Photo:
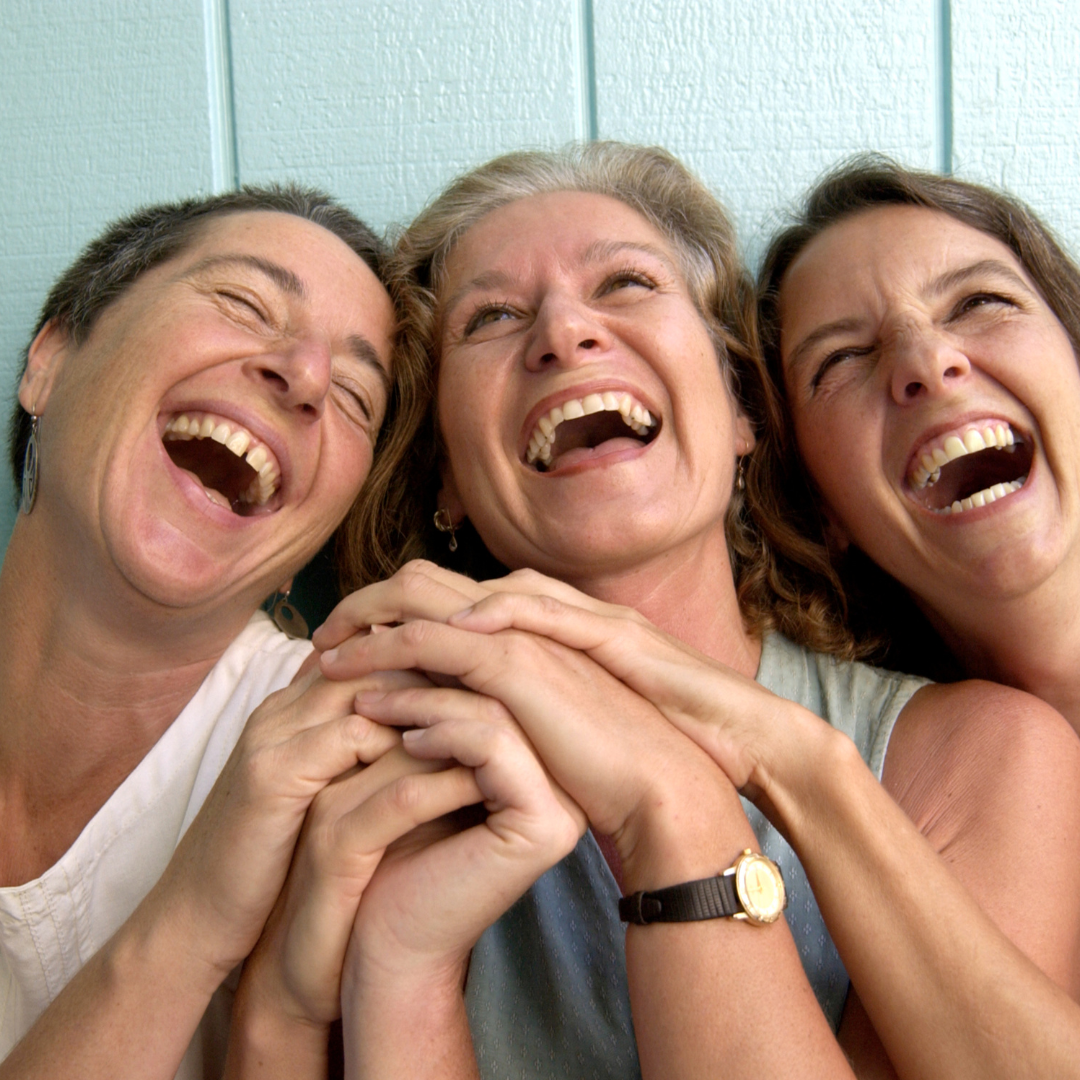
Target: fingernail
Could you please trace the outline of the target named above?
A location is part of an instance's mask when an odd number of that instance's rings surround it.
[[[424,733],[424,729],[409,729],[402,732],[402,738],[404,742],[413,742],[419,739]]]
[[[472,605],[458,612],[451,616],[448,622],[453,622],[463,620],[473,613],[475,609],[475,605]]]
[[[334,648],[323,653],[321,659],[321,663],[324,667],[331,666],[335,663],[338,656],[338,650]]]
[[[357,705],[364,705],[366,706],[375,704],[383,700],[386,696],[385,692],[374,690],[365,690],[357,692],[354,700]]]

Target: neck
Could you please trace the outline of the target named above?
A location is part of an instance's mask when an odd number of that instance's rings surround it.
[[[938,611],[923,607],[928,617],[970,676],[996,681],[1022,689],[1046,701],[1064,715],[1080,733],[1080,575],[1059,574],[1029,594],[1009,600],[958,606],[961,617],[945,620]],[[1067,577],[1076,580],[1075,588],[1068,587]]]
[[[0,806],[31,829],[33,819],[69,811],[74,819],[91,816],[176,718],[231,640],[242,628],[251,612],[185,614],[166,609],[136,595],[106,570],[90,575],[53,555],[57,548],[43,542],[31,518],[20,518],[0,572],[0,611],[8,613],[0,627]]]
[[[568,581],[583,592],[609,603],[632,607],[665,632],[751,679],[756,675],[760,658],[761,644],[746,631],[740,612],[723,531],[718,528],[690,547],[668,552],[635,567],[612,574],[593,575]]]

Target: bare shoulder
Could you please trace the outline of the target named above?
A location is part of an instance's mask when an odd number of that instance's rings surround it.
[[[1080,739],[1059,712],[1031,695],[992,683],[976,681],[920,689],[900,715],[886,759],[882,783],[993,921],[1052,978],[1071,993],[1080,992],[1080,859],[1076,855],[1076,839],[1080,834]]]
[[[882,783],[910,814],[929,799],[940,813],[945,804],[974,793],[979,804],[1005,804],[1018,797],[1028,800],[1056,795],[1075,803],[1080,814],[1080,739],[1065,719],[1047,703],[1025,692],[986,681],[972,680],[954,684],[926,686],[916,693],[900,715],[888,749]]]

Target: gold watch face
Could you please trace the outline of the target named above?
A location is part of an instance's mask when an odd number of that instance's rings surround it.
[[[783,880],[777,865],[764,856],[747,852],[737,861],[735,879],[736,891],[750,922],[760,924],[772,923],[778,919],[785,905],[786,897]]]

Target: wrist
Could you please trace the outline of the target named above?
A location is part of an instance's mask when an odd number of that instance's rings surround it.
[[[616,840],[622,861],[624,891],[652,890],[685,881],[712,876],[726,869],[746,847],[757,848],[757,841],[747,819],[737,792],[724,773],[703,755],[698,768],[681,772],[670,785],[659,780],[631,815]]]
[[[330,1024],[320,1023],[281,1008],[267,995],[259,992],[256,982],[243,977],[238,988],[231,1015],[226,1076],[236,1076],[251,1072],[264,1076],[271,1065],[273,1072],[292,1077],[309,1076],[326,1076]]]
[[[826,822],[835,821],[839,803],[859,789],[853,774],[867,774],[866,765],[852,740],[822,720],[813,725],[807,725],[798,741],[797,749],[763,772],[761,785],[753,801],[794,847],[798,847],[809,839],[808,831]]]

